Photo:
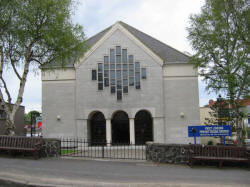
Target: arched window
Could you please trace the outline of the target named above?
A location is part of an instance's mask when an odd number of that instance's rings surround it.
[[[96,145],[107,142],[106,141],[106,121],[104,116],[103,113],[99,112],[95,112],[90,119],[90,125],[91,143],[92,145]]]
[[[111,119],[112,129],[112,143],[115,144],[128,144],[130,143],[129,132],[129,119],[127,113],[123,112],[124,111],[119,111],[114,114],[112,120]]]
[[[135,118],[135,143],[138,144],[144,144],[148,141],[153,141],[153,121],[151,116],[149,112],[145,110],[140,110],[142,111],[137,112]]]

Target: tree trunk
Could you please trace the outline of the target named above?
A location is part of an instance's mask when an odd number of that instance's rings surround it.
[[[33,46],[34,42],[32,42],[29,46],[27,50],[26,55],[23,74],[20,81],[20,85],[19,87],[18,94],[16,102],[12,105],[11,102],[11,97],[9,91],[5,82],[2,75],[3,73],[3,68],[4,64],[3,60],[2,49],[0,45],[0,79],[4,84],[4,88],[5,92],[8,97],[8,102],[6,102],[5,103],[4,98],[1,88],[0,91],[0,96],[1,104],[5,105],[4,106],[4,109],[7,115],[6,119],[6,123],[5,134],[8,135],[15,135],[14,128],[15,130],[15,126],[14,121],[16,113],[19,107],[22,102],[23,98],[24,88],[27,80],[27,76],[29,71],[30,60],[32,44]]]
[[[236,120],[236,129],[237,135],[236,133],[237,139],[237,144],[240,146],[244,145],[243,144],[243,130],[241,117],[240,120],[238,117]]]
[[[5,135],[6,135],[14,136],[15,135],[15,131],[13,130],[15,130],[14,119],[13,115],[9,116],[10,115],[7,115],[6,122],[5,131]]]

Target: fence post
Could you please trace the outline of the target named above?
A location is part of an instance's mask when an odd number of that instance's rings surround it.
[[[104,158],[104,142],[102,145],[102,158]]]

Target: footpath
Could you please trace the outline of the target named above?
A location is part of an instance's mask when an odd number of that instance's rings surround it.
[[[71,159],[67,158],[44,159],[36,160],[16,158],[0,158],[0,183],[0,187],[11,186],[15,187],[34,186],[61,186],[66,187],[70,186],[103,187],[164,187],[220,187],[250,187],[250,168],[225,167],[221,169],[214,167],[209,167],[195,166],[194,168],[184,165],[156,164],[144,161],[128,161],[106,160]],[[16,185],[10,182],[16,182],[21,185]],[[1,181],[9,181],[6,184]]]

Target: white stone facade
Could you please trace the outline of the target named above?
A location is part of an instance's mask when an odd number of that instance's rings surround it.
[[[105,125],[106,129],[105,136],[107,142],[112,142],[112,124],[113,115],[118,111],[123,111],[128,115],[129,121],[129,142],[134,144],[136,139],[135,126],[135,117],[137,113],[142,110],[146,111],[152,116],[152,139],[154,142],[167,143],[188,143],[193,141],[187,137],[187,125],[199,125],[199,105],[198,82],[197,70],[190,64],[182,62],[165,63],[161,58],[130,33],[118,22],[96,43],[90,49],[79,63],[70,68],[49,70],[43,69],[42,78],[42,101],[43,123],[43,133],[44,137],[77,137],[89,139],[91,135],[90,130],[90,117],[97,111],[101,112],[104,116],[106,121]],[[116,94],[110,93],[110,86],[102,88],[104,90],[98,90],[98,85],[97,80],[91,80],[91,74],[93,69],[97,69],[99,63],[103,63],[104,56],[108,56],[111,48],[115,49],[118,45],[123,49],[127,49],[127,55],[134,55],[134,61],[140,62],[140,68],[146,68],[147,75],[146,79],[141,79],[141,88],[137,89],[133,86],[128,86],[128,93],[123,93],[122,100],[117,100]]]

